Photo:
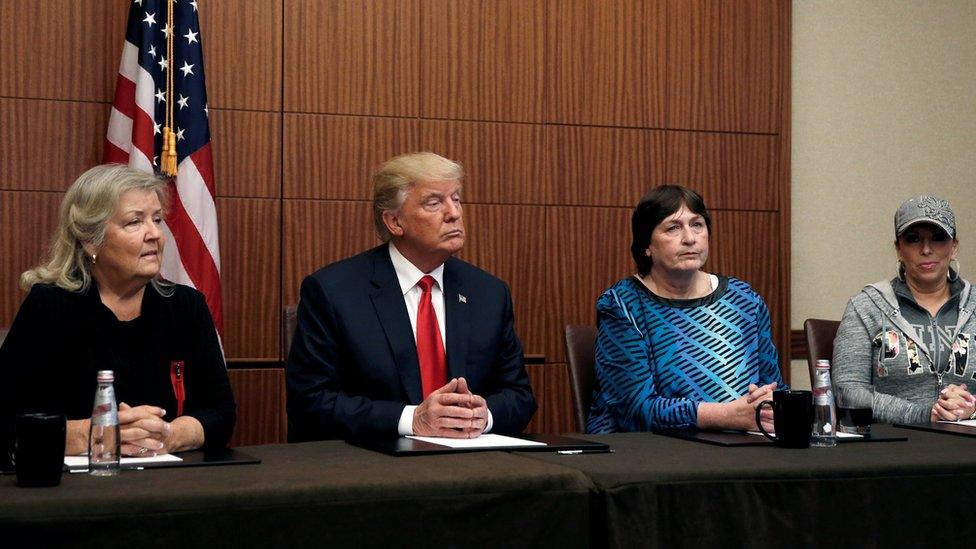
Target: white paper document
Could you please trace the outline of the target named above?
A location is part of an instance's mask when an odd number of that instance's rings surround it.
[[[121,468],[136,468],[145,464],[172,462],[182,462],[182,458],[167,453],[149,457],[122,457],[120,463]],[[68,466],[70,470],[84,470],[88,468],[88,455],[79,455],[77,456],[65,456],[64,463]]]
[[[945,423],[961,425],[968,427],[976,428],[976,420],[972,420],[950,421],[942,420],[938,423]]]
[[[438,437],[416,436],[407,436],[409,438],[452,448],[486,448],[511,447],[546,446],[545,443],[500,435],[494,434],[483,434],[475,439],[459,439]]]

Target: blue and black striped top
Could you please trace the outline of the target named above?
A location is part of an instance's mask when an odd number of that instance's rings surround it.
[[[697,405],[701,402],[729,402],[745,394],[750,383],[763,384],[774,382],[785,388],[778,364],[777,352],[772,342],[770,316],[764,301],[746,282],[730,277],[720,277],[718,287],[706,297],[690,300],[671,300],[657,296],[633,276],[620,281],[604,292],[597,302],[598,332],[596,354],[597,386],[587,426],[588,433],[600,433],[693,427],[697,422]]]

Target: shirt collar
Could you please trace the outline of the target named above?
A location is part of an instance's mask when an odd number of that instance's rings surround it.
[[[402,254],[391,241],[388,248],[390,257],[402,291],[404,295],[413,288],[415,287],[422,277],[428,274],[434,278],[438,288],[443,291],[443,279],[444,265],[443,263],[428,273],[423,272],[402,255]]]

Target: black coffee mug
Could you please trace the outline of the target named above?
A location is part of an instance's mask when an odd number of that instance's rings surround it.
[[[56,486],[60,483],[64,462],[66,420],[65,415],[37,413],[17,414],[16,421],[14,458],[18,486],[26,487],[39,487]]]
[[[790,448],[809,448],[814,416],[813,400],[811,391],[794,391],[778,390],[773,392],[773,401],[766,400],[760,403],[755,410],[757,424],[761,433],[781,447]],[[771,406],[774,412],[774,422],[775,436],[770,434],[765,431],[760,420],[761,410],[767,404]]]

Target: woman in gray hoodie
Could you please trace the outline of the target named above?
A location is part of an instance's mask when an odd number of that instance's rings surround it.
[[[945,200],[930,196],[922,196],[905,201],[895,213],[895,246],[898,257],[898,277],[868,285],[848,303],[834,342],[833,370],[835,383],[866,399],[870,393],[856,390],[874,385],[875,390],[871,406],[875,423],[921,423],[944,420],[976,419],[976,361],[969,363],[968,358],[976,328],[976,296],[972,295],[970,283],[959,276],[958,261],[951,265],[956,258],[958,247],[954,214]]]

